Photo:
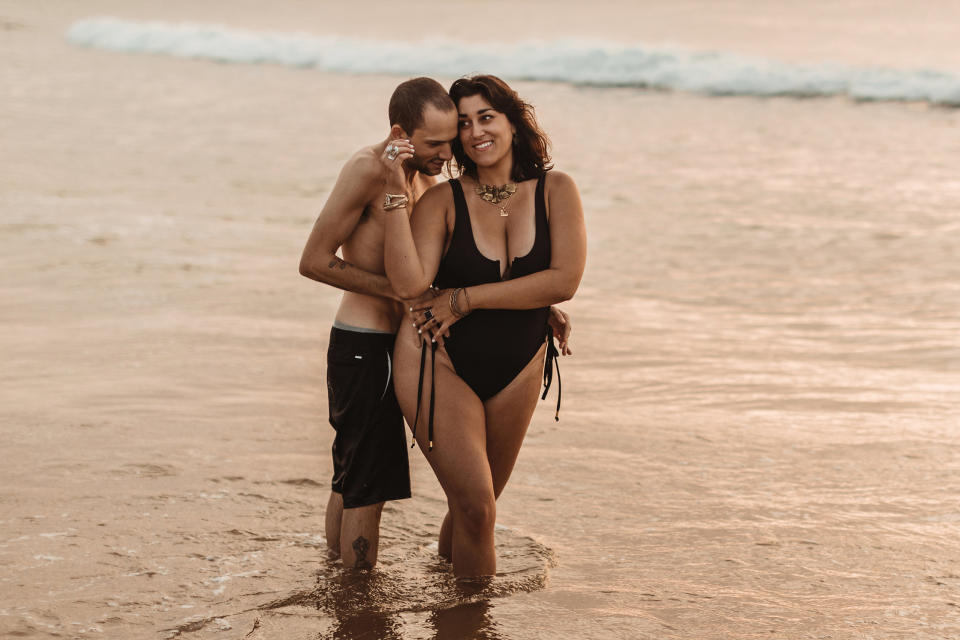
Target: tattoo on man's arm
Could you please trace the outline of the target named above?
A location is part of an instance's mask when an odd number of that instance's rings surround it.
[[[342,270],[346,269],[347,266],[352,266],[350,263],[346,262],[335,255],[328,265],[328,268],[332,269],[338,267]]]
[[[356,556],[354,568],[365,569],[372,568],[372,564],[366,557],[370,547],[369,541],[368,541],[362,536],[360,536],[353,541],[352,546]]]

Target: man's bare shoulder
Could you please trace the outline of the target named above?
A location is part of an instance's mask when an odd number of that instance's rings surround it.
[[[375,145],[361,148],[352,155],[343,166],[340,176],[341,180],[346,179],[357,185],[364,183],[369,183],[370,187],[379,187],[383,181],[383,170],[377,150]]]

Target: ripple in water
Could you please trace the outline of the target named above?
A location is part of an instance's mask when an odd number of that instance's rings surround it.
[[[495,640],[501,638],[487,613],[492,599],[545,588],[554,559],[552,550],[530,537],[499,525],[496,532],[498,574],[492,578],[465,580],[455,578],[450,565],[437,556],[434,531],[423,531],[423,522],[440,522],[434,509],[409,509],[405,506],[398,522],[384,522],[381,528],[380,556],[378,566],[372,571],[347,570],[337,561],[322,558],[312,586],[240,611],[227,611],[168,630],[171,638],[228,625],[246,632],[245,638],[297,637],[306,633],[308,637],[344,640],[351,638],[400,639],[411,614],[430,612],[420,623],[429,628],[436,638],[473,638]]]

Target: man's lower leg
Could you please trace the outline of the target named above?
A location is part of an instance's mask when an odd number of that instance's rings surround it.
[[[340,554],[345,568],[371,569],[376,563],[378,554],[379,536],[379,526],[383,503],[354,508],[344,508],[343,513],[340,534]]]

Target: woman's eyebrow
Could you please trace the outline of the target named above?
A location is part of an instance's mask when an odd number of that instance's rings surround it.
[[[492,107],[489,107],[478,110],[476,113],[478,115],[482,114],[488,111],[494,111],[496,110]],[[458,117],[460,118],[464,118],[468,117],[468,114],[462,113],[458,113]]]

